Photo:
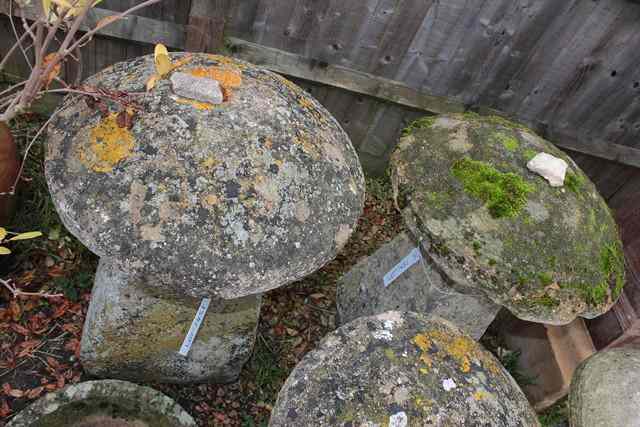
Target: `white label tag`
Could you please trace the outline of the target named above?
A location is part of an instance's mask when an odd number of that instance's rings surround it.
[[[201,302],[197,312],[194,318],[186,336],[183,342],[179,351],[179,355],[186,356],[188,354],[207,311],[210,303],[210,298],[204,298]]]
[[[388,272],[384,275],[383,280],[385,289],[405,271],[419,261],[422,257],[420,250],[417,246],[403,259],[397,264]]]

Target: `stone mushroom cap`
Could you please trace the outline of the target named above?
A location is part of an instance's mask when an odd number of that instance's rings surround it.
[[[61,112],[49,127],[46,175],[55,204],[66,227],[97,255],[115,260],[121,270],[144,276],[150,287],[194,297],[215,296],[229,299],[264,292],[304,277],[332,259],[348,240],[364,205],[364,178],[355,150],[339,124],[317,101],[288,80],[251,64],[220,56],[201,54],[171,54],[172,63],[181,63],[177,70],[200,77],[218,79],[227,97],[222,104],[214,105],[175,96],[169,77],[160,79],[149,94],[134,97],[141,108],[130,120],[116,114],[123,107],[107,100],[108,114],[89,107],[83,98],[72,96],[65,98]],[[145,93],[145,84],[155,71],[152,55],[113,65],[88,79],[84,84],[114,91]]]
[[[498,426],[538,426],[537,416],[513,379],[492,355],[450,323],[436,317],[426,317],[417,313],[391,311],[379,315],[359,318],[346,324],[326,336],[316,349],[307,354],[291,373],[279,394],[269,422],[270,427],[291,426],[362,426],[385,425],[398,427],[431,425],[444,426],[452,425],[461,426],[485,425]]]
[[[6,427],[28,427],[91,426],[133,426],[176,427],[196,427],[195,421],[183,408],[167,396],[151,388],[120,380],[101,380],[97,381],[89,381],[70,385],[53,393],[48,394],[31,404],[8,423]]]
[[[462,292],[486,295],[496,303],[504,306],[520,319],[551,324],[567,324],[577,316],[592,318],[606,312],[616,300],[624,284],[624,258],[616,224],[606,204],[592,183],[569,157],[551,144],[524,127],[497,117],[482,117],[472,114],[423,118],[407,128],[391,160],[392,180],[396,204],[409,228],[422,243],[432,261],[447,279],[448,284]],[[541,151],[562,159],[569,165],[563,187],[553,187],[541,176],[528,170],[526,163]]]
[[[640,348],[617,348],[598,353],[585,360],[576,370],[572,379],[568,401],[570,423],[571,427],[599,427],[603,426],[630,427],[640,427]]]

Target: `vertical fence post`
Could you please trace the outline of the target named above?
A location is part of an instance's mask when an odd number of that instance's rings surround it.
[[[221,51],[224,46],[224,37],[225,17],[228,0],[192,0],[188,23],[186,30],[186,43],[185,50],[192,52],[200,52],[213,53]]]

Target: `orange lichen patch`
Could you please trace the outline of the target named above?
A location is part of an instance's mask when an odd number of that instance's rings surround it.
[[[477,345],[472,339],[462,336],[451,336],[439,330],[433,330],[428,335],[435,344],[459,363],[461,371],[466,372],[470,372],[471,364],[470,356],[475,357],[479,359],[480,350]]]
[[[293,143],[301,147],[304,152],[312,158],[317,159],[321,157],[321,153],[317,147],[309,141],[304,132],[300,131],[299,135],[293,138]]]
[[[242,83],[242,77],[240,71],[224,67],[209,67],[205,68],[202,67],[189,70],[189,73],[197,77],[203,77],[217,80],[223,88],[230,89],[240,87]]]
[[[219,202],[219,198],[216,195],[210,194],[204,198],[205,203],[210,206],[214,206],[215,205]]]
[[[207,56],[213,60],[219,63],[219,64],[236,67],[240,70],[246,69],[248,67],[245,64],[235,60],[235,59],[229,57],[218,55],[211,54]]]
[[[177,103],[185,105],[190,105],[195,108],[199,110],[210,110],[214,107],[213,104],[201,102],[199,101],[183,98],[177,98],[176,101]]]
[[[117,113],[110,113],[107,117],[102,120],[95,128],[91,129],[89,136],[89,145],[87,149],[80,151],[79,156],[82,163],[89,168],[95,171],[104,173],[111,172],[118,163],[131,155],[134,147],[134,137],[127,128],[118,126],[117,119]]]

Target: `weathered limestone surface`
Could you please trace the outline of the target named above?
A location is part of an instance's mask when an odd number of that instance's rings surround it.
[[[129,120],[118,114],[122,107],[108,100],[109,115],[88,107],[83,98],[66,97],[61,112],[49,127],[46,174],[54,202],[66,227],[97,255],[113,259],[121,269],[145,277],[145,285],[164,293],[186,294],[198,298],[209,296],[230,299],[263,292],[294,281],[309,274],[333,258],[348,240],[364,205],[364,179],[355,150],[337,121],[315,100],[287,79],[250,64],[220,56],[171,54],[172,62],[183,61],[176,71],[218,80],[227,99],[220,105],[207,104],[174,95],[169,77],[159,80],[149,94],[133,97],[141,109]],[[146,83],[155,71],[152,55],[116,64],[88,79],[86,84],[129,93],[144,93]]]
[[[497,117],[482,117],[472,114],[423,118],[407,128],[391,160],[394,197],[407,225],[418,238],[423,240],[428,256],[450,285],[464,293],[483,292],[497,304],[502,305],[524,320],[555,324],[567,324],[577,316],[592,318],[607,311],[617,299],[624,283],[624,259],[616,225],[606,204],[590,181],[568,156],[526,128]],[[542,177],[528,170],[525,164],[539,152],[545,152],[564,160],[569,166],[563,187],[553,187]]]
[[[100,381],[89,381],[68,386],[61,390],[46,395],[30,405],[9,422],[7,427],[53,427],[68,426],[72,427],[99,426],[138,427],[195,427],[196,423],[184,409],[168,397],[154,389],[119,380],[102,380]]]
[[[374,316],[358,318],[327,335],[316,349],[307,354],[291,373],[279,395],[271,415],[270,426],[364,426],[385,425],[397,427],[414,426],[538,426],[537,417],[515,382],[494,357],[477,343],[450,323],[436,317],[429,318],[418,314],[393,311]]]
[[[423,258],[403,273],[385,289],[383,279],[384,275],[406,256],[417,244],[405,233],[401,233],[390,242],[384,245],[372,255],[362,260],[339,280],[337,290],[338,323],[342,325],[359,317],[377,314],[392,310],[408,311],[439,316],[453,323],[475,339],[479,339],[498,313],[500,306],[495,305],[481,293],[475,296],[462,294],[447,286],[438,272]]]
[[[640,427],[640,348],[617,348],[598,353],[583,362],[574,373],[569,396],[569,403],[570,425],[574,427]]]
[[[136,284],[136,279],[121,271],[107,260],[101,259],[83,332],[80,357],[85,370],[95,376],[133,380],[158,382],[189,383],[210,381],[220,383],[235,381],[252,352],[260,309],[261,296],[250,296],[228,301],[213,299],[191,349],[186,358],[178,353],[201,301],[193,298],[175,299],[152,295]]]

